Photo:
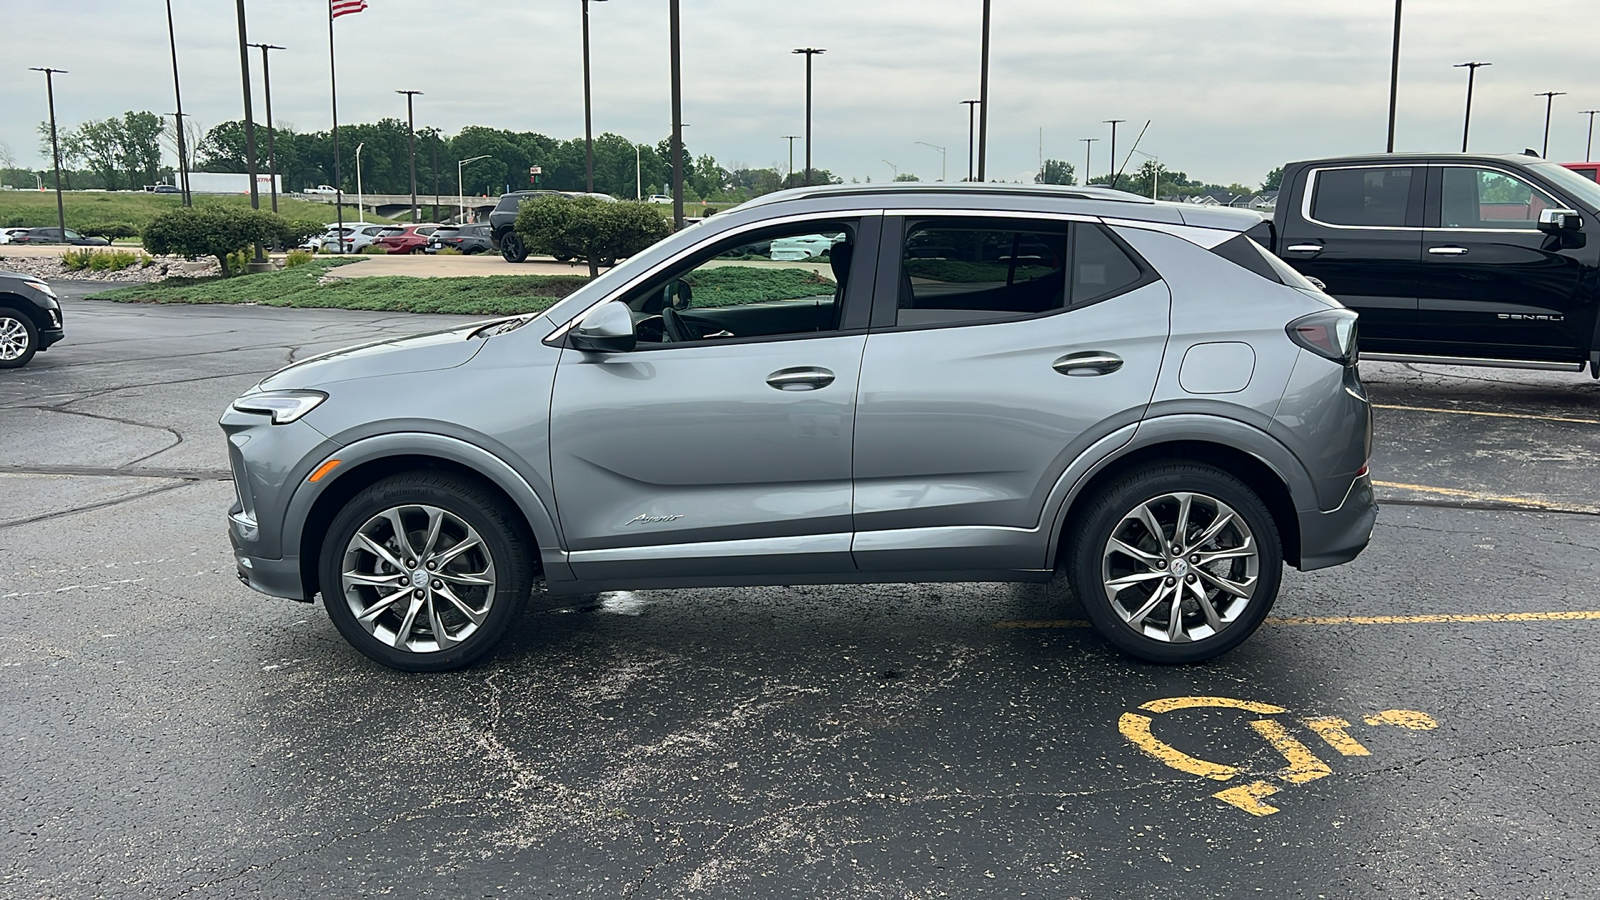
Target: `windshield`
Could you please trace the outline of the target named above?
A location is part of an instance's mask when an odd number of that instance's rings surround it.
[[[1534,163],[1530,168],[1551,182],[1568,195],[1586,204],[1594,211],[1600,211],[1600,184],[1586,178],[1577,172],[1555,163]]]

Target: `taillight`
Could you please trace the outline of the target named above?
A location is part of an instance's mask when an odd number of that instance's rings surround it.
[[[1294,343],[1324,358],[1346,365],[1354,365],[1358,360],[1358,314],[1351,310],[1341,308],[1324,310],[1295,319],[1286,326],[1286,333]]]

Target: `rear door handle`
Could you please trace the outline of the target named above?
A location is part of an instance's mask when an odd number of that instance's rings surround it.
[[[1094,351],[1066,355],[1058,359],[1052,365],[1052,369],[1061,374],[1076,377],[1083,377],[1110,374],[1120,369],[1124,363],[1123,359],[1111,353]]]
[[[1469,252],[1468,248],[1449,246],[1442,246],[1429,248],[1428,253],[1432,255],[1445,256],[1458,256],[1465,255]]]
[[[1318,244],[1306,244],[1296,244],[1285,247],[1286,252],[1307,253],[1315,253],[1320,252],[1325,249],[1324,245]]]
[[[765,381],[771,387],[786,391],[803,391],[816,390],[827,386],[835,380],[835,374],[826,368],[816,367],[793,367],[772,372]]]

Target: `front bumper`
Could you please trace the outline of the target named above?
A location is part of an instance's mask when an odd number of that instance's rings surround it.
[[[1300,570],[1307,571],[1339,565],[1355,559],[1368,545],[1379,510],[1373,492],[1370,474],[1363,474],[1356,479],[1340,506],[1330,511],[1304,510],[1298,513],[1301,550]]]
[[[230,511],[230,523],[229,534],[236,562],[236,574],[240,581],[254,590],[272,596],[310,603],[311,598],[305,589],[302,581],[299,557],[287,556],[281,559],[268,559],[252,556],[245,551],[235,530],[234,511]]]
[[[64,328],[40,330],[38,333],[40,350],[45,350],[64,339]]]

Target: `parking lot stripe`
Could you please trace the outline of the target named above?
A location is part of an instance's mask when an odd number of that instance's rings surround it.
[[[1509,495],[1497,495],[1461,489],[1375,480],[1371,483],[1376,487],[1435,494],[1443,496],[1460,498],[1471,501],[1532,509],[1589,514],[1597,512],[1594,508],[1564,504],[1532,498]]]
[[[1428,614],[1408,615],[1268,617],[1264,624],[1271,626],[1315,626],[1504,623],[1557,621],[1600,621],[1600,610],[1465,614]],[[1090,622],[1083,620],[1005,620],[994,623],[994,627],[1010,629],[1065,629],[1090,627]]]
[[[1574,417],[1553,416],[1521,413],[1510,413],[1474,410],[1408,406],[1388,404],[1371,404],[1376,409],[1398,410],[1502,418],[1522,419],[1596,425],[1600,425],[1600,420]]]

